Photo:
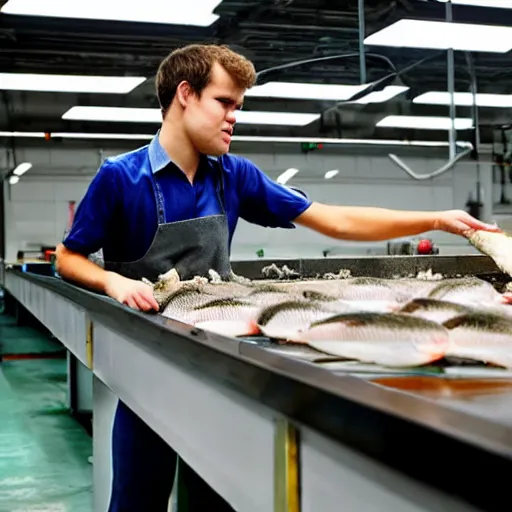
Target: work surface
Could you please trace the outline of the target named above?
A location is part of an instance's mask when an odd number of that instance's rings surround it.
[[[444,366],[445,374],[421,371],[408,374],[393,372],[376,373],[365,367],[333,368],[330,361],[313,362],[297,358],[286,348],[261,339],[235,339],[188,327],[171,319],[134,312],[105,297],[79,289],[57,279],[8,270],[6,274],[6,289],[29,308],[33,306],[35,315],[49,315],[55,298],[60,297],[84,310],[96,322],[158,357],[162,363],[176,365],[196,378],[238,393],[289,418],[297,424],[311,428],[334,441],[366,454],[410,476],[451,493],[462,495],[471,502],[481,504],[504,499],[507,493],[502,479],[510,472],[512,454],[512,378],[506,373],[470,377],[471,367],[464,366],[457,376]],[[477,257],[442,259],[395,257],[385,261],[363,261],[364,270],[386,267],[392,272],[403,265],[412,273],[430,269],[434,272],[446,272],[450,263],[454,274],[470,268],[472,274],[499,277],[492,263],[486,258]],[[300,262],[297,266],[314,268],[313,272],[352,267],[355,276],[358,263],[351,260]],[[263,262],[255,262],[252,269],[244,262],[248,272],[244,273],[235,266],[234,271],[241,275],[260,274]],[[461,463],[461,457],[471,457],[472,465]],[[428,469],[429,464],[436,464],[435,472]]]

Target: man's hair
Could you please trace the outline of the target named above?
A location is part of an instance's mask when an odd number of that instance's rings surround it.
[[[156,85],[157,97],[164,117],[175,96],[177,87],[181,81],[187,81],[198,97],[210,81],[212,68],[215,62],[221,65],[228,73],[240,88],[247,89],[253,86],[256,80],[256,74],[254,66],[247,58],[235,52],[226,46],[193,44],[178,49],[169,54],[160,64],[156,77]]]

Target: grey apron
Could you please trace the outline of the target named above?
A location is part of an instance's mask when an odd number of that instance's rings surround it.
[[[158,227],[151,245],[144,256],[136,261],[126,262],[105,261],[105,269],[115,272],[132,279],[139,280],[144,277],[152,282],[156,282],[159,275],[163,274],[173,268],[177,270],[181,280],[186,280],[198,276],[207,277],[210,269],[215,270],[223,279],[228,279],[231,273],[231,269],[229,257],[229,231],[224,201],[224,181],[222,163],[217,159],[218,171],[218,183],[216,190],[223,213],[189,220],[166,223],[165,209],[163,195],[160,187],[152,172],[151,177],[157,207],[158,219]]]

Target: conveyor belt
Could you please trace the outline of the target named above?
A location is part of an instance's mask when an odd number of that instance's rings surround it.
[[[239,340],[199,330],[160,316],[133,311],[106,297],[78,288],[58,279],[9,270],[11,274],[63,296],[86,310],[90,316],[120,334],[138,338],[140,344],[202,379],[207,378],[237,391],[342,444],[358,450],[409,475],[488,510],[493,509],[492,504],[508,498],[508,489],[503,484],[512,467],[512,379],[502,377],[498,380],[467,379],[454,381],[436,376],[377,376],[360,371],[356,376],[281,353],[283,349],[261,339]],[[406,275],[430,268],[445,275],[472,274],[499,281],[506,280],[487,257],[428,258],[404,257],[307,261],[287,261],[274,263],[297,269],[306,277],[347,268],[355,275],[395,276],[398,268]],[[261,270],[268,262],[239,262],[233,267],[236,273],[253,278],[261,278]],[[460,463],[463,457],[470,457],[471,464]]]

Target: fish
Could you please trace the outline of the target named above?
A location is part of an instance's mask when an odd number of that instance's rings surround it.
[[[483,302],[492,303],[502,303],[501,294],[494,288],[492,284],[484,280],[472,277],[455,279],[447,279],[440,282],[437,286],[432,289],[427,298],[447,301],[470,306],[475,306]]]
[[[455,317],[442,324],[449,332],[450,345],[445,356],[450,356],[478,361],[485,363],[512,369],[512,319],[499,315],[487,312],[476,312]]]
[[[392,280],[369,277],[360,277],[345,280],[338,296],[340,299],[348,301],[356,301],[375,300],[393,302],[400,302],[404,301],[408,298],[401,289],[393,285]]]
[[[215,296],[205,293],[200,285],[194,286],[191,285],[182,287],[167,295],[164,302],[165,305],[160,314],[165,317],[179,320],[185,318],[189,311],[190,311],[197,307],[212,301],[217,298]]]
[[[441,324],[450,319],[464,314],[472,312],[472,309],[466,306],[448,301],[425,298],[418,298],[409,302],[397,311],[398,314],[406,314],[412,316],[426,319]]]
[[[197,328],[233,337],[244,336],[250,336],[259,334],[260,332],[256,322],[260,309],[252,304],[241,299],[226,298],[212,300],[194,307],[185,313],[183,317],[183,322],[193,325]]]
[[[334,306],[332,302],[323,303],[295,300],[275,304],[263,309],[260,313],[257,319],[257,325],[262,334],[270,338],[293,342],[297,337],[299,331],[306,328],[313,322],[320,319],[330,317],[337,312],[346,311],[351,311],[351,306],[342,304]]]
[[[331,355],[392,367],[412,367],[426,364],[443,358],[450,345],[448,330],[443,326],[425,319],[390,313],[343,313],[311,323],[310,327],[298,333],[297,341],[305,343],[311,347]]]
[[[512,235],[503,231],[499,232],[495,232],[480,230],[472,230],[465,234],[470,243],[482,253],[490,257],[496,264],[499,269],[506,274],[512,276]]]
[[[294,298],[300,299],[301,295],[299,292],[291,290],[287,291],[271,285],[261,285],[252,290],[246,297],[247,301],[257,306],[266,307],[288,301]]]

